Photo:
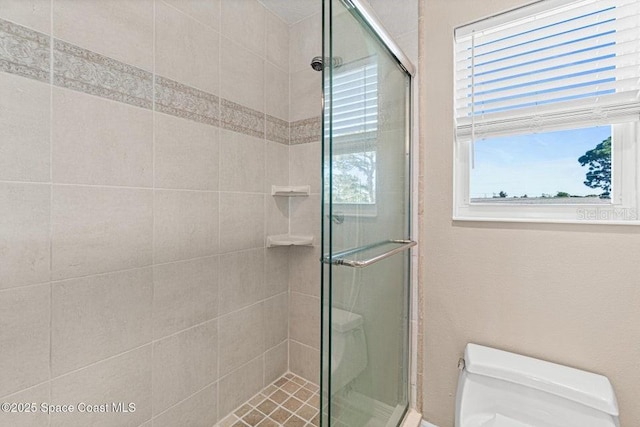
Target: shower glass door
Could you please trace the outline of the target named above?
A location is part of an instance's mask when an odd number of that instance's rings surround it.
[[[409,284],[410,258],[410,195],[410,108],[411,76],[387,44],[365,6],[354,0],[325,0],[323,4],[324,60],[323,190],[322,353],[322,426],[361,427],[398,426],[408,409]]]

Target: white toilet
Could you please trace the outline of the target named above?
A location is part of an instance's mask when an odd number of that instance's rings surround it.
[[[612,386],[607,377],[588,372],[474,344],[467,344],[464,359],[460,364],[461,370],[458,384],[456,404],[456,427],[619,427],[617,400]]]
[[[360,315],[336,308],[332,308],[332,316],[331,320],[332,328],[332,353],[331,362],[332,380],[331,384],[332,394],[341,390],[359,376],[366,367],[368,362],[367,354],[366,339],[364,329],[364,319]]]

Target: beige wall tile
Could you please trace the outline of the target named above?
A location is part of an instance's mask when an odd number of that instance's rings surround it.
[[[153,407],[155,412],[159,413],[165,410],[215,381],[217,377],[218,344],[217,321],[214,320],[176,334],[154,343],[153,356]]]
[[[272,235],[287,234],[289,230],[289,201],[287,197],[273,197],[267,194],[266,199],[266,231],[267,235]]]
[[[289,71],[292,73],[304,70],[312,70],[310,64],[313,57],[323,55],[322,48],[322,20],[320,7],[318,7],[318,13],[302,20],[290,26],[289,39],[290,37],[290,49],[289,54],[290,66]],[[318,77],[319,86],[322,78]],[[319,75],[322,73],[315,72]],[[298,93],[293,91],[291,93]]]
[[[51,30],[51,0],[2,0],[0,10],[0,18],[14,22],[45,34],[50,34]]]
[[[216,317],[218,312],[218,290],[219,258],[215,256],[154,266],[153,325],[154,335],[156,339],[212,319]]]
[[[258,357],[230,374],[220,379],[219,384],[219,419],[223,419],[228,414],[249,399],[256,393],[261,390],[264,385],[263,382],[264,368],[263,357]]]
[[[293,292],[291,292],[289,305],[290,309],[289,330],[289,335],[291,339],[316,349],[320,349],[320,314],[321,306],[319,298]]]
[[[289,368],[294,374],[298,375],[315,384],[319,384],[320,368],[320,351],[314,348],[304,345],[290,339],[289,344]]]
[[[368,0],[370,4],[386,29],[396,41],[399,36],[409,32],[417,32],[418,28],[418,0],[403,0],[401,7],[396,3],[391,3],[385,0]]]
[[[123,413],[112,412],[108,413],[94,413],[80,412],[51,414],[51,427],[84,427],[88,426],[103,427],[110,427],[116,425],[124,427],[136,427],[151,417],[151,346],[149,345],[131,351],[53,380],[51,391],[51,403],[58,405],[83,402],[91,404],[98,404],[116,402],[135,403],[135,412]]]
[[[219,318],[219,371],[221,376],[226,375],[263,353],[264,349],[264,307],[262,303],[259,303]]]
[[[5,180],[50,182],[50,109],[51,89],[49,85],[25,78],[1,72],[0,77],[0,130],[0,179]]]
[[[277,142],[267,141],[266,150],[266,174],[265,191],[267,194],[271,194],[271,185],[289,185],[289,154],[290,148],[286,145]]]
[[[142,345],[151,339],[152,268],[145,268],[52,283],[52,304],[51,369],[54,377]]]
[[[50,286],[46,284],[8,290],[0,292],[0,341],[0,369],[3,373],[0,383],[0,396],[11,394],[45,381],[50,378],[49,362],[50,300]]]
[[[289,28],[286,22],[268,10],[266,12],[266,60],[279,67],[280,69],[288,72],[289,68]]]
[[[220,95],[229,100],[260,112],[264,113],[265,87],[265,66],[264,59],[257,54],[251,52],[230,39],[223,37],[221,41],[221,69],[220,73],[221,85]]]
[[[217,402],[218,398],[217,387],[217,382],[174,406],[153,419],[153,427],[212,427],[217,422]]]
[[[0,412],[0,425],[15,427],[49,427],[49,415],[45,412],[39,411],[35,413],[5,412]],[[15,403],[35,402],[38,404],[44,402],[50,402],[50,383],[47,382],[22,391],[7,397],[3,397],[3,402],[14,404]]]
[[[288,371],[288,340],[285,340],[276,346],[268,350],[265,354],[265,384],[270,384]]]
[[[322,165],[322,148],[321,143],[308,143],[306,144],[292,145],[289,150],[290,162],[290,181],[292,185],[311,185],[311,193],[321,193]]]
[[[219,69],[218,60],[219,34],[211,28],[195,20],[162,2],[156,2],[156,16],[155,71],[160,75],[194,87],[213,94],[219,94]]]
[[[292,234],[301,235],[314,235],[314,244],[319,245],[321,241],[321,208],[320,195],[312,195],[305,198],[296,198],[291,201],[290,208],[290,229]],[[300,248],[300,250],[305,249],[309,248]]]
[[[320,246],[316,246],[312,248],[297,248],[297,250],[292,250],[291,255],[291,259],[289,265],[289,281],[291,291],[317,297],[320,297],[321,283],[320,279],[321,263],[320,265],[321,251]]]
[[[261,3],[255,0],[245,0],[241,1],[233,0],[221,0],[221,15],[222,19],[221,30],[223,35],[255,53],[263,59],[265,55],[265,19],[266,11],[264,7]]]
[[[0,252],[2,256],[2,263],[0,267],[0,289],[32,284],[48,281],[50,274],[50,248],[49,227],[51,190],[49,185],[0,183]]]
[[[151,71],[153,67],[153,0],[86,1],[79,2],[75,0],[53,0],[53,29],[54,37],[132,65]]]
[[[271,297],[286,291],[289,289],[289,266],[291,249],[288,247],[275,247],[265,249],[266,257],[266,267],[265,278],[266,284],[265,297]]]
[[[220,193],[220,252],[224,253],[237,251],[247,249],[264,247],[264,216],[265,208],[264,195],[258,194],[236,193]]]
[[[218,245],[218,193],[208,192],[180,191],[161,190],[155,192],[154,251],[155,262],[162,263],[212,255],[217,253]]]
[[[289,308],[288,293],[285,292],[265,300],[264,303],[264,314],[265,348],[270,348],[279,344],[288,338]]]
[[[53,88],[52,143],[52,156],[53,182],[59,183],[147,187],[152,187],[153,159],[153,115],[151,111],[70,90]]]
[[[152,207],[153,203],[151,190],[143,190],[73,186],[53,186],[52,224],[52,279],[62,279],[150,265],[152,252]]]
[[[321,116],[322,112],[322,77],[321,73],[314,71],[308,64],[306,69],[290,73],[290,91],[291,95],[290,100],[290,121],[295,121],[313,118]]]
[[[267,62],[265,65],[265,85],[266,113],[270,115],[274,116],[283,120],[288,120],[289,116],[289,74],[282,70]]]
[[[224,130],[220,130],[220,191],[263,192],[265,179],[265,153],[266,147],[264,139],[252,137],[241,133]]]
[[[289,198],[285,197],[276,197],[270,196],[272,185],[289,185],[289,147],[279,143],[271,142],[267,142],[267,178],[265,182],[265,190],[267,194],[266,201],[266,229],[267,235],[287,234],[289,230]]]
[[[218,31],[220,27],[220,4],[221,0],[161,0],[204,24],[209,26]]]
[[[220,261],[220,287],[219,310],[220,314],[228,313],[257,302],[264,299],[265,289],[265,279],[264,275],[265,267],[265,258],[264,249],[260,248],[251,250],[226,254],[221,256]]]
[[[192,189],[197,190],[218,190],[219,155],[219,132],[217,128],[203,124],[163,114],[156,114],[155,117],[154,176],[156,188]]]

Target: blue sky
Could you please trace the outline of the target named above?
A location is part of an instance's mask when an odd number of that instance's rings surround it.
[[[611,135],[611,126],[597,127],[519,136],[495,138],[475,141],[475,167],[471,172],[470,194],[472,198],[479,197],[491,197],[501,191],[505,191],[510,196],[539,196],[543,193],[555,195],[559,191],[565,191],[575,195],[599,194],[601,190],[589,188],[583,184],[587,168],[579,165],[578,158]]]

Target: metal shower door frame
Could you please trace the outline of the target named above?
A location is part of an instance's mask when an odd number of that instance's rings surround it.
[[[337,259],[332,252],[328,258],[324,247],[332,247],[331,217],[333,210],[333,203],[330,196],[327,200],[327,184],[331,188],[331,173],[328,178],[323,172],[322,181],[322,205],[321,209],[322,239],[321,249],[323,254],[321,258],[321,303],[322,307],[321,322],[321,339],[326,340],[325,334],[330,334],[325,325],[325,314],[330,317],[326,324],[331,325],[331,313],[324,313],[325,309],[325,298],[331,298],[331,289],[325,289],[324,284],[328,274],[328,282],[331,283],[332,269],[333,265],[361,268],[404,251],[409,251],[407,267],[407,279],[409,284],[408,299],[411,295],[412,277],[412,262],[411,249],[418,244],[410,237],[406,240],[392,240],[380,242],[365,248],[357,248],[345,251]],[[412,225],[413,214],[412,201],[413,192],[412,161],[413,121],[413,82],[416,70],[413,64],[383,26],[370,6],[361,0],[338,0],[365,22],[374,34],[409,77],[405,95],[406,121],[405,125],[406,181],[408,198],[407,203],[407,235],[411,237],[413,232]],[[323,170],[328,160],[331,171],[332,165],[331,129],[327,132],[326,118],[332,116],[332,102],[323,82],[333,78],[333,66],[325,66],[322,70],[322,103],[323,107],[321,116],[322,136]],[[331,360],[325,361],[323,355],[324,346],[321,346],[320,387],[320,426],[327,427],[323,423],[324,406],[330,396],[331,378],[324,378],[325,364],[329,364],[327,372],[331,373]],[[361,261],[344,260],[344,256],[374,246],[394,243],[402,245],[369,260]],[[327,20],[331,18],[332,0],[323,0],[322,15],[322,39],[324,60],[333,58],[330,34],[326,34]],[[407,416],[411,407],[411,357],[409,353],[406,358],[407,374],[406,392],[408,404],[402,419]],[[410,301],[406,301],[408,309],[408,323],[406,340],[407,350],[411,353],[411,324],[410,319],[412,306]],[[329,156],[326,160],[326,148],[329,144]],[[329,338],[328,345],[330,355],[332,343]],[[330,417],[330,405],[327,406],[327,417]],[[327,204],[329,209],[325,211]]]

